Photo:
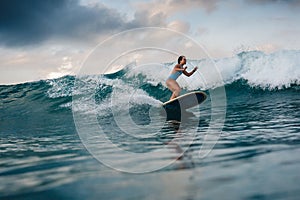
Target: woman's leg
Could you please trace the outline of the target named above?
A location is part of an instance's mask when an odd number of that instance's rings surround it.
[[[170,100],[175,98],[179,96],[181,91],[181,89],[177,82],[176,81],[172,79],[168,79],[166,83],[168,87],[173,93],[170,99]]]

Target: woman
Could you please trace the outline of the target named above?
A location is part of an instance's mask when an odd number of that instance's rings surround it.
[[[182,67],[186,64],[186,60],[185,56],[180,56],[178,59],[178,64],[176,64],[166,82],[167,87],[173,92],[172,96],[171,96],[170,100],[175,98],[179,96],[180,95],[181,89],[176,80],[182,73],[187,76],[189,77],[190,76],[199,68],[197,67],[196,67],[190,72],[188,72],[186,71],[187,67]]]

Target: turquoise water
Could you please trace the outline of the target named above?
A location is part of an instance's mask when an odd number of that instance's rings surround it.
[[[67,76],[59,79],[4,86],[0,86],[0,154],[0,199],[299,199],[300,171],[300,106],[299,83],[290,77],[280,83],[259,79],[254,83],[248,74],[228,81],[224,84],[226,103],[225,121],[221,132],[215,132],[219,138],[208,155],[203,158],[199,158],[199,152],[205,141],[205,136],[211,125],[212,113],[211,111],[213,88],[204,89],[209,98],[200,106],[189,110],[180,123],[165,122],[165,116],[159,105],[168,99],[171,94],[160,81],[154,82],[147,79],[147,74],[130,74],[131,69],[127,68],[113,75],[86,77],[76,86],[75,77]],[[83,121],[94,115],[100,132],[95,131],[93,123],[87,124],[83,132],[79,129],[76,113],[80,113]],[[117,150],[116,146],[124,150],[142,155],[141,157],[129,157],[124,152]],[[113,95],[114,90],[119,92],[117,99]],[[100,134],[115,145],[108,144]],[[90,97],[89,88],[95,94]],[[145,169],[157,169],[146,173]],[[93,105],[87,99],[94,99]],[[186,88],[183,93],[190,89]]]

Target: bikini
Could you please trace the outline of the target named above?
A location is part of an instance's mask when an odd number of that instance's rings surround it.
[[[176,71],[175,73],[171,73],[169,77],[167,78],[170,79],[176,80],[183,72],[181,71]]]

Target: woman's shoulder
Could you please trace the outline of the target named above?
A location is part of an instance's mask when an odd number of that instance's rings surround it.
[[[175,67],[176,68],[182,68],[180,64],[176,64]]]

